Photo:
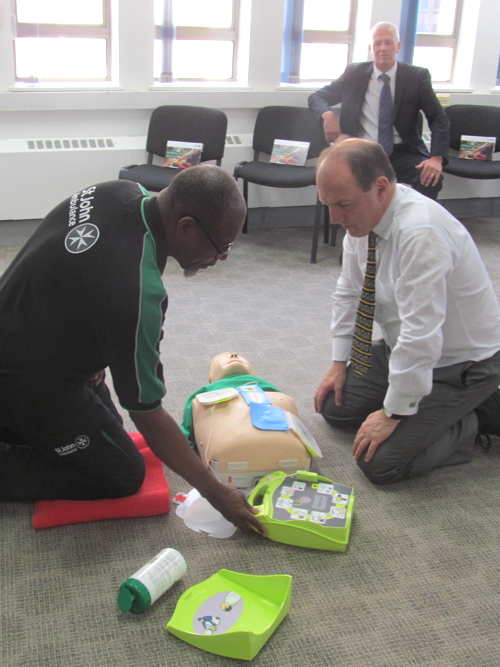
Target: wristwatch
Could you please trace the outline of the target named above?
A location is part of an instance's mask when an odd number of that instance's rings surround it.
[[[383,410],[383,412],[386,417],[391,419],[398,420],[404,419],[411,415],[400,415],[390,412],[384,405]]]

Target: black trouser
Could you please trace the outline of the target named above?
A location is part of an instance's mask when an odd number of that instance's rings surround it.
[[[442,187],[443,178],[441,174],[437,186],[424,186],[420,181],[422,169],[416,169],[416,166],[428,158],[420,153],[411,152],[404,144],[396,144],[390,158],[391,163],[396,173],[397,182],[409,185],[415,190],[434,200],[437,200],[438,194]]]
[[[84,382],[66,378],[48,378],[41,375],[32,375],[24,377],[0,376],[0,479],[0,500],[29,501],[44,499],[65,499],[86,500],[121,497],[135,493],[140,487],[144,479],[145,469],[143,457],[122,426],[122,420],[114,405],[104,380],[95,387],[93,382]]]

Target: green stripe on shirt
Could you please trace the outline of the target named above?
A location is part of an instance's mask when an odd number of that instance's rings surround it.
[[[139,399],[141,403],[150,404],[162,399],[165,394],[165,389],[163,383],[156,375],[156,370],[160,362],[157,346],[161,336],[163,317],[161,305],[166,296],[166,292],[161,280],[161,274],[156,263],[156,249],[154,239],[149,229],[144,213],[144,205],[146,198],[141,201],[141,210],[143,221],[147,231],[144,237],[143,255],[141,262],[141,286],[139,320],[136,336],[136,347],[135,358],[137,379],[139,386]]]

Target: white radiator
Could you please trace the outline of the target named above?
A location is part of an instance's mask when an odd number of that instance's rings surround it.
[[[121,167],[133,163],[143,162],[148,158],[145,149],[146,137],[80,137],[41,139],[35,136],[24,139],[12,139],[0,140],[0,171],[3,175],[0,202],[0,220],[36,219],[41,218],[60,202],[75,192],[97,182],[116,179]]]
[[[147,161],[146,136],[92,137],[86,136],[50,138],[33,137],[0,140],[0,220],[40,219],[61,201],[78,191],[92,184],[117,178],[121,167],[131,164],[142,164]],[[297,190],[280,190],[250,185],[249,194],[249,207],[312,205],[317,195],[314,187]],[[253,159],[252,134],[228,135],[222,166],[232,174],[236,162]]]

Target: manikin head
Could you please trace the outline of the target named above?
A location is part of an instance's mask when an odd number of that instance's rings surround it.
[[[222,168],[212,165],[198,165],[181,171],[176,176],[169,187],[159,193],[157,201],[168,244],[168,255],[174,257],[183,269],[187,277],[195,275],[199,271],[214,265],[219,260],[225,260],[244,223],[246,207],[243,197],[233,177]]]
[[[366,236],[377,226],[387,209],[394,195],[396,184],[396,176],[388,158],[379,144],[356,138],[351,138],[337,143],[323,151],[318,162],[316,182],[320,199],[329,209],[330,217],[333,224],[341,224],[349,235],[356,237]]]
[[[371,31],[370,52],[372,54],[376,67],[382,72],[386,72],[393,67],[396,62],[396,57],[400,50],[401,44],[399,40],[399,34],[396,26],[388,22],[379,22],[373,26]]]
[[[252,365],[247,359],[236,353],[227,352],[216,355],[209,361],[209,382],[212,383],[233,375],[254,375],[254,369]]]

